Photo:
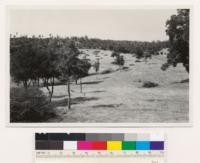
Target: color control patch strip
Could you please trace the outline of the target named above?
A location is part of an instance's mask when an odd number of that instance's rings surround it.
[[[35,149],[38,150],[87,150],[92,151],[90,150],[113,151],[118,151],[122,150],[133,151],[137,150],[144,151],[153,151],[160,150],[160,151],[164,150],[165,144],[164,136],[159,134],[132,134],[112,133],[114,134],[107,133],[101,134],[103,133],[73,133],[69,134],[65,133],[50,133],[42,134],[36,133],[35,136]]]

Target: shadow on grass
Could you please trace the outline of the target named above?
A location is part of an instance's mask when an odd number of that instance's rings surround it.
[[[59,95],[57,96],[55,95],[51,98],[62,98],[67,96],[65,95]]]
[[[101,79],[107,79],[111,77],[109,77],[104,77]]]
[[[98,84],[104,81],[91,81],[89,82],[84,82],[81,84],[86,85],[94,84]]]
[[[123,104],[106,104],[108,105],[103,104],[101,105],[95,105],[91,107],[96,108],[115,108],[121,106]]]
[[[73,105],[82,103],[88,101],[97,100],[100,98],[92,97],[75,97],[77,98],[72,98],[71,101],[72,106]],[[57,100],[56,101],[52,101],[52,104],[54,108],[58,107],[67,106],[68,99],[66,97],[65,99]]]
[[[184,80],[172,82],[172,84],[187,83],[189,83],[189,79],[184,79]]]
[[[73,98],[72,100],[72,104],[77,104],[82,103],[88,101],[98,100],[100,98],[94,97],[76,97],[78,98]]]
[[[89,73],[88,76],[92,76],[100,74],[95,72],[93,73]]]
[[[144,81],[142,85],[142,88],[152,88],[160,86],[159,85],[159,84],[154,82],[148,81]]]
[[[100,91],[91,91],[88,93],[100,93],[105,92],[107,91],[103,91],[99,90]]]
[[[104,70],[99,74],[109,74],[114,72],[114,70],[109,68],[110,69],[106,69]]]

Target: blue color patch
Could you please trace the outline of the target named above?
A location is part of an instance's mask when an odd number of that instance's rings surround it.
[[[150,150],[150,141],[136,141],[136,150]]]

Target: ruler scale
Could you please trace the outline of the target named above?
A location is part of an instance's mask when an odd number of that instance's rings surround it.
[[[94,162],[96,162],[100,159],[105,159],[102,161],[106,162],[110,162],[110,159],[122,159],[128,163],[130,162],[153,163],[165,163],[165,139],[164,135],[160,134],[133,134],[111,133],[73,133],[69,134],[65,133],[45,133],[47,134],[39,133],[35,133],[35,163],[50,163],[54,162],[59,163],[63,163],[69,160],[73,163],[79,163],[79,159],[88,159],[91,161],[92,157]]]

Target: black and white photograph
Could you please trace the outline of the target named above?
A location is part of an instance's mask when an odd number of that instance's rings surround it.
[[[102,124],[111,123],[116,125],[129,123],[130,124],[186,124],[190,122],[189,96],[190,46],[190,21],[191,9],[189,8],[127,8],[57,8],[47,8],[43,7],[33,8],[9,8],[7,13],[8,21],[7,27],[8,32],[9,48],[8,60],[9,64],[9,123],[59,123],[74,124],[78,123],[89,124]]]

